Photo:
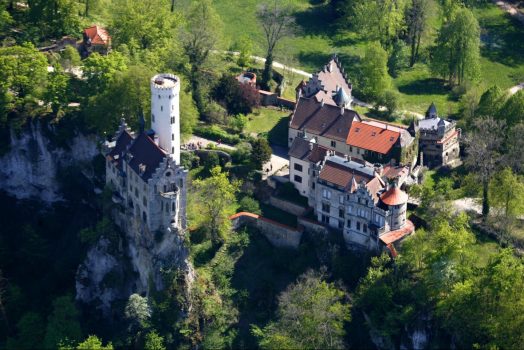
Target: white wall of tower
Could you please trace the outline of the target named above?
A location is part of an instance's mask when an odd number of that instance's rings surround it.
[[[178,166],[180,163],[180,112],[179,105],[180,81],[177,76],[170,74],[158,74],[151,79],[151,127],[155,132],[158,137],[160,147],[170,154]],[[162,79],[164,83],[159,83]]]

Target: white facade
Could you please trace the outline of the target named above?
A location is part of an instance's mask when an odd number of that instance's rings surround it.
[[[176,164],[180,165],[180,116],[179,105],[180,81],[178,77],[172,74],[158,74],[151,79],[151,120],[152,128],[158,138],[158,145],[170,155]]]

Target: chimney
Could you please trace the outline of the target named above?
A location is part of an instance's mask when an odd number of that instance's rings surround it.
[[[331,60],[327,66],[327,68],[328,72],[332,72],[332,63]]]
[[[321,103],[321,107],[324,107],[324,100],[322,97]]]
[[[345,109],[343,105],[341,108],[341,115],[345,115],[344,114]]]

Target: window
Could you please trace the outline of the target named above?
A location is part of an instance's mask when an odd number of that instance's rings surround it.
[[[152,122],[155,122],[155,116],[156,115],[152,114]]]
[[[329,213],[330,211],[330,205],[325,203],[322,203],[322,211]]]
[[[363,232],[366,233],[367,233],[367,224],[363,224]]]
[[[360,230],[360,222],[357,221],[356,224],[356,229],[359,230]]]
[[[172,149],[171,153],[174,153],[175,152],[175,148],[173,146]]]
[[[323,189],[322,193],[322,197],[327,199],[331,199],[331,191],[327,190],[328,189]]]
[[[344,210],[343,208],[339,208],[339,216],[340,218],[344,218]]]
[[[173,202],[172,205],[172,211],[175,211],[176,207],[175,209],[175,202]]]
[[[162,105],[160,109],[161,109],[162,112],[163,110],[163,106]]]
[[[312,182],[312,188],[315,189],[315,182]]]
[[[158,99],[162,98],[161,97],[160,93],[158,96]]]
[[[172,141],[174,141],[174,134],[172,134]]]
[[[359,153],[360,155],[360,150],[358,147],[356,151],[358,155]]]
[[[294,164],[294,170],[302,172],[303,170],[303,166],[299,164],[295,163]]]
[[[338,222],[338,227],[339,229],[343,229],[344,225],[344,221],[340,220]]]
[[[145,195],[143,198],[143,205],[147,207],[147,201]]]
[[[348,219],[347,222],[347,226],[350,230],[351,228],[351,220]]]
[[[321,222],[326,224],[329,223],[329,216],[325,215],[322,215],[321,218]]]
[[[350,148],[350,152],[353,152],[353,149],[351,145]]]
[[[174,108],[174,105],[171,105],[171,109],[173,112]]]
[[[347,207],[347,213],[350,214],[352,213],[353,207],[354,206],[350,205]]]
[[[344,195],[340,195],[339,198],[339,204],[344,204]]]
[[[297,175],[294,175],[294,181],[300,183],[302,183],[302,177]]]
[[[336,142],[335,141],[331,141],[331,147],[335,148],[336,146]]]

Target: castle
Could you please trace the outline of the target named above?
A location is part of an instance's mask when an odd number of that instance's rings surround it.
[[[416,131],[375,120],[364,120],[352,108],[352,87],[338,59],[335,55],[322,70],[314,74],[308,82],[302,81],[296,88],[296,105],[291,117],[288,134],[290,181],[300,193],[307,198],[317,220],[325,225],[342,232],[348,247],[372,250],[376,250],[400,240],[414,231],[414,226],[406,217],[408,195],[400,188],[408,179],[417,162],[418,154],[418,135]]]
[[[151,129],[145,132],[143,117],[141,119],[141,127],[138,133],[131,132],[123,119],[113,142],[105,142],[103,152],[106,158],[106,184],[113,189],[113,201],[121,206],[121,211],[130,214],[140,222],[142,226],[151,232],[162,231],[166,229],[184,229],[186,225],[186,185],[187,171],[180,164],[180,120],[179,103],[180,81],[177,76],[170,74],[158,74],[151,79]]]

